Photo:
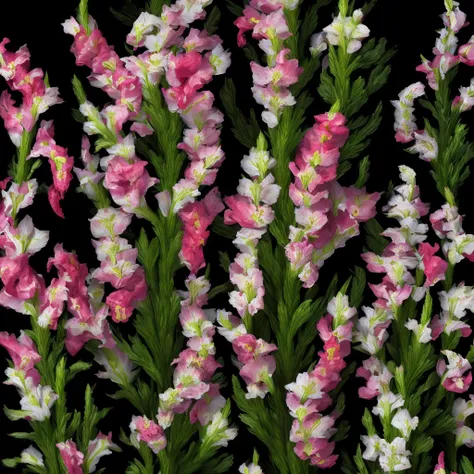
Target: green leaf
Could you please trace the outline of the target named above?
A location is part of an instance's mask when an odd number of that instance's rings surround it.
[[[355,184],[356,187],[360,189],[360,188],[364,187],[370,175],[369,172],[370,165],[370,161],[368,156],[366,156],[360,161],[359,166],[359,173],[358,178]]]
[[[474,467],[471,461],[465,456],[463,456],[461,460],[461,462],[462,474],[474,474]]]
[[[80,0],[80,3],[77,10],[77,19],[79,24],[83,26],[85,30],[87,35],[91,35],[91,31],[89,23],[88,1],[89,0]]]
[[[366,242],[369,250],[377,254],[377,255],[381,255],[385,248],[389,244],[388,240],[381,235],[383,229],[381,225],[373,218],[368,221],[364,224],[364,228],[366,235]]]
[[[9,468],[13,468],[17,466],[21,461],[21,458],[17,458],[19,457],[15,458],[6,458],[2,459],[2,461],[3,465]]]
[[[83,87],[81,82],[78,77],[74,75],[72,81],[73,90],[79,104],[83,104],[87,99],[86,94]]]
[[[360,267],[356,266],[354,269],[350,295],[350,305],[358,309],[362,303],[364,295],[364,291],[366,286],[366,275],[364,270]]]
[[[91,363],[81,362],[83,361],[79,361],[72,364],[69,368],[68,373],[66,381],[66,384],[70,382],[74,377],[77,374],[83,371],[85,371],[89,369],[92,365]]]
[[[230,11],[237,17],[241,16],[242,15],[243,7],[237,4],[230,0],[226,0],[227,7],[229,11]]]
[[[26,439],[31,441],[36,442],[36,437],[37,439],[36,433],[32,432],[31,433],[21,432],[12,432],[14,433],[9,433],[9,437],[10,436],[17,439]]]
[[[247,148],[252,148],[256,142],[260,132],[260,128],[254,114],[251,113],[251,118],[249,122],[237,104],[236,90],[232,79],[226,78],[223,86],[220,92],[221,99],[227,114],[231,120],[233,126],[232,131],[237,140]]]
[[[229,271],[230,262],[230,258],[227,252],[219,252],[219,258],[221,269],[222,267],[224,271],[228,273]]]
[[[219,23],[221,18],[221,14],[220,10],[217,5],[214,5],[209,14],[204,24],[204,27],[210,35],[213,35],[217,31]]]
[[[225,238],[234,240],[237,232],[239,228],[237,225],[230,225],[224,224],[224,220],[222,216],[216,216],[216,217],[211,225],[211,230],[218,235]]]
[[[133,0],[125,0],[124,5],[118,10],[114,8],[110,8],[111,12],[116,19],[125,25],[131,27],[140,14],[143,10],[142,8],[138,8],[133,2]]]

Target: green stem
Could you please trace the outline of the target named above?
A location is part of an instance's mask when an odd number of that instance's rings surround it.
[[[30,132],[25,130],[22,134],[21,143],[17,150],[17,160],[14,166],[13,171],[13,178],[14,182],[20,185],[27,180],[29,175],[30,165],[27,158],[31,150],[31,144],[32,138],[35,134],[34,129]]]

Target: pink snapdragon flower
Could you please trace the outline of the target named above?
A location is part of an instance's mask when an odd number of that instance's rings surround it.
[[[128,213],[136,213],[137,208],[144,206],[145,202],[145,195],[148,189],[158,183],[158,179],[150,177],[148,173],[145,169],[147,162],[140,160],[130,162],[120,156],[116,156],[108,163],[104,181],[104,186],[110,193],[115,203]]]
[[[446,350],[442,353],[448,358],[448,364],[442,359],[440,359],[437,365],[437,371],[439,376],[442,377],[442,385],[447,391],[457,393],[463,393],[469,390],[472,380],[471,366],[468,361],[452,351]]]
[[[163,430],[161,426],[152,420],[150,420],[145,416],[139,416],[141,417],[134,416],[130,425],[132,441],[138,443],[142,441],[147,444],[150,449],[156,454],[157,454],[166,447],[167,441]]]
[[[48,158],[53,176],[53,189],[47,194],[53,209],[59,216],[64,218],[64,213],[60,210],[59,201],[63,199],[72,179],[72,171],[74,160],[71,156],[70,158],[66,149],[57,145],[54,139],[54,128],[52,120],[48,122],[43,121],[37,134],[36,138],[36,142],[31,151],[29,158],[42,156]]]
[[[430,221],[433,228],[439,238],[444,239],[443,246],[443,252],[447,257],[449,262],[454,265],[466,258],[472,262],[474,259],[474,235],[465,233],[462,226],[462,216],[460,216],[456,207],[445,203],[442,208],[430,215]]]
[[[432,286],[438,282],[445,279],[445,275],[448,267],[448,262],[439,257],[435,256],[435,254],[439,249],[439,244],[432,245],[425,243],[421,243],[418,248],[418,251],[422,258],[423,271],[424,271],[426,278],[425,286]]]
[[[28,262],[28,254],[23,254],[15,258],[4,257],[0,257],[0,277],[4,285],[0,293],[0,305],[13,309],[19,313],[32,315],[38,311],[38,302],[43,301],[45,290],[45,286],[43,278],[35,272]],[[32,298],[36,298],[36,305],[33,305]]]
[[[74,356],[88,340],[95,339],[99,340],[104,347],[111,347],[115,345],[106,319],[110,309],[100,301],[103,294],[100,290],[98,301],[93,290],[94,280],[88,287],[85,280],[89,278],[87,265],[79,263],[76,255],[64,251],[62,244],[58,244],[55,248],[55,256],[49,259],[47,267],[49,271],[53,266],[57,269],[59,277],[64,284],[67,291],[67,307],[73,317],[66,322],[66,349]]]
[[[393,378],[393,374],[389,370],[382,362],[374,357],[372,357],[363,361],[363,365],[357,369],[356,375],[365,379],[366,381],[366,386],[358,389],[359,397],[365,399],[369,400],[382,394],[383,393],[388,393],[390,389],[390,382]]]
[[[56,447],[59,449],[61,457],[67,470],[67,474],[83,474],[82,466],[84,462],[84,454],[79,451],[75,442],[71,440],[70,440],[56,444]]]
[[[444,452],[441,452],[438,457],[437,463],[434,469],[434,473],[432,474],[447,474],[447,472],[445,469],[445,456]],[[456,472],[452,471],[451,474],[457,474]]]
[[[469,66],[474,66],[474,35],[469,41],[469,42],[465,44],[460,46],[458,49],[458,53],[460,61],[465,64]]]
[[[36,385],[40,382],[40,376],[38,372],[34,367],[41,359],[41,357],[38,353],[36,347],[31,338],[22,331],[17,339],[13,334],[9,334],[5,332],[0,332],[0,345],[4,347],[8,352],[13,361],[15,370],[22,371],[25,373],[25,378],[31,377]]]
[[[188,268],[192,274],[196,274],[198,270],[205,266],[205,262],[203,250],[209,236],[208,228],[216,217],[224,208],[217,188],[214,188],[200,201],[188,204],[179,212],[179,216],[184,226],[184,233],[180,255],[180,259]]]

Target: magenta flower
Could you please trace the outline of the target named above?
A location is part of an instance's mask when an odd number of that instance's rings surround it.
[[[267,355],[277,350],[276,345],[267,343],[261,339],[256,339],[252,334],[245,334],[233,340],[232,344],[239,361],[246,364],[252,360],[261,356]]]
[[[125,288],[119,289],[111,293],[107,296],[106,303],[109,307],[111,312],[112,318],[115,322],[127,322],[137,305],[145,299],[147,294],[148,289],[143,270],[140,266],[134,272],[132,276],[126,283]]]
[[[205,266],[205,261],[203,252],[203,248],[207,241],[209,234],[208,228],[216,217],[224,208],[217,188],[213,188],[201,201],[187,204],[178,214],[184,226],[184,233],[180,255],[181,260],[188,267],[192,274],[196,274],[198,270]]]
[[[35,385],[39,384],[40,380],[40,376],[38,372],[34,367],[41,359],[41,357],[38,353],[36,347],[31,338],[22,331],[20,333],[20,337],[16,338],[15,335],[4,332],[0,332],[0,345],[4,347],[8,352],[14,364],[15,369],[25,372],[25,379],[29,377],[33,379]]]
[[[427,243],[421,243],[418,248],[418,251],[422,258],[423,270],[426,277],[425,286],[432,286],[438,282],[445,279],[445,275],[448,267],[448,262],[439,257],[435,256],[435,254],[439,249],[438,243],[432,246]]]
[[[248,387],[247,386],[248,393],[246,394],[246,398],[253,398],[257,397],[264,398],[265,394],[269,391],[268,383],[276,369],[276,363],[274,357],[270,355],[260,356],[247,363],[241,368],[239,373],[244,380]]]
[[[36,296],[40,302],[44,299],[45,286],[43,278],[34,271],[29,264],[27,253],[14,258],[4,257],[0,257],[0,276],[5,287],[0,291],[0,304],[15,310],[23,314],[31,314],[32,309],[32,305],[26,305],[27,302]],[[33,311],[38,310],[35,307]]]
[[[243,11],[243,16],[237,18],[234,23],[239,29],[237,37],[238,46],[242,47],[246,45],[246,41],[245,34],[248,31],[253,31],[254,27],[260,20],[263,15],[254,8],[250,6],[246,6]]]
[[[224,407],[226,402],[224,397],[220,393],[218,384],[209,384],[209,390],[198,400],[197,400],[190,411],[190,419],[191,423],[199,422],[201,426],[205,426],[209,424],[216,413],[217,413]]]
[[[114,201],[117,205],[121,206],[123,210],[130,213],[134,213],[137,209],[145,204],[145,195],[147,190],[159,181],[155,178],[151,178],[145,168],[147,162],[140,160],[130,162],[119,156],[115,156],[108,164],[104,181],[104,185],[109,191]]]
[[[144,441],[152,451],[157,454],[166,447],[167,441],[163,429],[158,424],[144,416],[137,417],[133,415],[130,427],[132,434],[132,441],[134,437],[137,442]]]
[[[246,228],[257,229],[265,227],[273,221],[274,214],[270,206],[266,205],[261,205],[257,206],[252,203],[251,199],[245,196],[237,195],[224,198],[224,201],[228,207],[224,214],[224,222],[229,225],[238,224],[242,227]]]
[[[67,470],[67,474],[83,474],[82,466],[84,461],[84,454],[78,450],[75,441],[69,440],[55,445],[59,449],[61,457]]]
[[[474,66],[474,41],[471,37],[471,39],[468,43],[463,45],[459,47],[458,52],[458,56],[459,54],[460,61],[469,66]]]
[[[21,66],[24,68],[29,68],[30,54],[28,49],[26,46],[22,46],[18,51],[14,53],[7,50],[5,46],[11,41],[7,38],[4,38],[0,44],[0,63],[1,65],[0,70],[0,74],[8,81],[14,79],[18,67]]]
[[[463,393],[469,390],[470,385],[472,381],[472,377],[471,366],[468,361],[453,351],[446,350],[442,353],[448,358],[448,363],[447,365],[443,358],[438,361],[437,368],[438,375],[442,378],[442,385],[447,391],[457,393]]]

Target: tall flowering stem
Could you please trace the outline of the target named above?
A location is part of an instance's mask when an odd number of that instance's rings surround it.
[[[227,206],[223,223],[236,226],[235,243],[240,252],[229,268],[230,280],[237,287],[230,295],[230,304],[236,309],[241,319],[225,311],[218,312],[220,331],[233,345],[240,374],[247,389],[242,389],[238,379],[234,379],[234,394],[249,430],[266,443],[275,471],[287,473],[308,472],[312,465],[300,460],[289,437],[292,421],[286,402],[286,386],[294,381],[298,373],[306,371],[314,359],[315,324],[322,315],[333,293],[315,300],[318,290],[314,285],[323,262],[350,237],[359,234],[359,223],[373,217],[378,194],[368,194],[363,187],[367,179],[368,159],[362,159],[357,187],[342,187],[335,180],[350,168],[348,160],[359,157],[367,144],[366,139],[378,126],[380,110],[371,117],[347,123],[346,110],[351,116],[359,111],[369,96],[384,83],[389,70],[386,62],[392,54],[381,43],[373,63],[371,54],[362,55],[376,47],[373,39],[356,55],[369,31],[361,25],[363,15],[358,10],[353,17],[347,2],[339,2],[339,15],[332,24],[345,38],[314,36],[319,9],[329,2],[315,2],[309,12],[303,11],[299,1],[268,1],[252,0],[245,8],[231,7],[239,16],[235,22],[239,30],[237,41],[251,59],[250,68],[253,78],[252,93],[261,113],[262,125],[252,108],[249,119],[236,106],[236,90],[229,80],[220,95],[232,122],[235,136],[250,152],[241,163],[247,176],[240,181],[237,195],[224,199]],[[330,74],[323,72],[321,78],[327,88],[319,90],[321,97],[330,104],[330,113],[315,116],[316,125],[306,133],[303,127],[312,100],[305,88],[315,75],[330,41]],[[365,84],[352,80],[351,73],[364,63],[370,69],[378,60],[381,65],[376,72],[381,75],[377,87],[372,83],[363,99],[359,100]],[[346,62],[344,86],[334,78],[343,66],[338,61]],[[250,45],[251,37],[258,42],[259,51]],[[348,140],[351,127],[359,132]],[[278,427],[274,427],[273,419],[282,420]]]
[[[336,419],[342,414],[344,399],[342,395],[338,398],[336,406],[328,416],[321,414],[331,406],[333,401],[331,392],[337,388],[342,380],[341,374],[346,365],[345,358],[349,356],[351,348],[353,322],[350,320],[356,315],[357,310],[349,306],[349,298],[341,292],[328,303],[328,314],[317,323],[320,338],[324,341],[323,351],[318,354],[319,359],[311,371],[298,374],[296,381],[285,386],[288,391],[286,402],[291,415],[294,419],[289,439],[296,444],[294,451],[300,459],[309,461],[311,465],[321,468],[330,468],[335,465],[338,458],[334,453],[335,441],[330,439],[335,435],[340,439],[344,436],[345,427],[338,430],[334,427]],[[355,280],[355,292],[361,281]]]
[[[217,472],[232,461],[230,456],[215,453],[237,435],[237,430],[229,425],[230,406],[220,394],[214,373],[221,365],[215,358],[213,310],[203,310],[208,301],[209,281],[198,273],[206,267],[203,249],[209,235],[208,227],[223,207],[217,188],[212,188],[202,200],[196,200],[204,186],[213,184],[224,155],[220,145],[220,126],[224,115],[214,107],[213,93],[203,89],[215,75],[224,74],[231,60],[219,37],[191,26],[194,21],[204,19],[209,1],[193,2],[178,0],[175,4],[140,14],[126,40],[136,54],[121,59],[108,44],[87,11],[87,2],[81,2],[79,16],[64,23],[65,31],[74,36],[73,50],[77,64],[91,68],[90,83],[106,92],[116,102],[100,111],[88,101],[79,79],[74,80],[75,92],[85,119],[84,132],[97,136],[95,151],[106,150],[108,156],[91,155],[88,138],[83,139],[83,168],[76,170],[83,192],[92,199],[99,211],[90,223],[100,267],[92,274],[99,283],[110,283],[115,290],[105,298],[115,323],[124,323],[133,316],[136,334],[127,338],[116,332],[117,347],[94,349],[97,362],[106,368],[99,376],[110,378],[121,387],[115,397],[128,399],[140,413],[130,422],[131,442],[139,451],[143,462],[136,460],[131,465],[151,473],[158,465],[162,473],[210,471]],[[135,249],[123,235],[134,216],[143,222]],[[190,271],[185,283],[187,291],[180,291],[174,275],[183,265]],[[157,205],[149,205],[145,194],[155,186]],[[191,162],[182,173],[186,155]],[[153,170],[157,177],[151,177],[147,169]],[[187,444],[193,439],[199,439],[199,443]],[[134,367],[142,368],[138,377]]]
[[[400,101],[395,101],[397,141],[404,143],[413,143],[407,151],[430,163],[437,188],[446,203],[430,215],[431,226],[441,241],[442,250],[448,266],[444,283],[444,291],[439,294],[440,314],[433,319],[433,338],[441,337],[441,347],[450,361],[458,360],[463,368],[456,386],[452,385],[443,363],[439,368],[440,375],[447,378],[442,385],[449,391],[462,394],[470,384],[469,363],[473,362],[471,349],[466,360],[456,353],[458,346],[463,347],[462,339],[471,335],[471,327],[463,320],[467,309],[471,310],[471,287],[456,282],[455,267],[464,259],[471,261],[474,248],[474,236],[465,232],[462,223],[463,217],[459,213],[459,190],[469,175],[469,164],[474,156],[474,147],[467,139],[468,129],[461,118],[472,109],[473,84],[462,86],[456,96],[452,93],[452,84],[459,70],[474,65],[472,51],[474,51],[472,37],[467,43],[459,45],[458,37],[468,26],[467,17],[457,1],[445,0],[445,11],[442,16],[443,24],[432,52],[435,58],[426,59],[422,56],[423,63],[416,70],[426,74],[427,88],[421,82],[408,87],[400,95]],[[457,421],[452,434],[447,434],[445,442],[447,465],[454,471],[458,470],[459,456],[458,451],[463,445],[472,446],[472,434],[464,422],[469,415],[468,402],[460,397],[456,401],[450,396],[445,407]],[[418,127],[414,113],[415,109],[412,97],[420,97],[426,95],[427,99],[419,98],[420,105],[430,113],[436,122],[424,117],[424,128]],[[429,95],[434,95],[435,101],[429,101]],[[403,134],[397,133],[406,124]],[[400,120],[402,114],[405,118]]]
[[[442,332],[468,335],[471,331],[460,321],[470,306],[470,287],[459,288],[449,293],[439,292],[443,313],[432,317],[433,303],[430,289],[447,279],[448,262],[437,254],[440,245],[427,243],[429,226],[421,220],[428,215],[429,207],[421,200],[415,172],[407,166],[400,166],[402,185],[396,187],[384,210],[387,216],[398,220],[399,226],[385,229],[378,240],[372,242],[372,251],[362,255],[370,272],[383,274],[382,283],[369,285],[377,298],[372,307],[363,307],[365,315],[356,324],[355,341],[360,343],[360,349],[371,356],[357,369],[357,375],[365,380],[365,385],[358,390],[362,399],[377,399],[377,404],[371,410],[367,409],[362,420],[368,434],[361,437],[365,450],[359,449],[354,459],[359,473],[366,472],[366,463],[379,468],[384,472],[402,471],[417,472],[431,472],[433,463],[430,453],[437,438],[449,437],[456,424],[452,413],[453,393],[462,393],[468,390],[472,379],[469,362],[453,350],[442,347],[440,353],[434,342]],[[467,415],[461,415],[459,421],[461,427]],[[460,291],[467,297],[461,305]],[[450,464],[456,469],[456,459],[450,459]],[[421,308],[416,304],[424,300]]]
[[[91,364],[79,361],[68,365],[64,350],[87,333],[85,319],[96,320],[95,337],[106,345],[107,339],[103,324],[106,314],[102,310],[102,318],[92,311],[87,296],[87,287],[59,270],[58,278],[52,278],[48,287],[45,279],[30,266],[29,258],[47,245],[50,232],[37,230],[30,215],[22,216],[24,209],[32,205],[39,186],[33,172],[41,165],[41,160],[30,161],[31,158],[48,157],[53,176],[53,184],[49,187],[48,196],[52,208],[59,216],[64,217],[59,202],[64,196],[70,184],[73,158],[69,157],[66,149],[55,143],[53,121],[43,122],[37,131],[38,118],[51,106],[61,102],[57,88],[50,88],[42,70],[29,68],[30,56],[26,45],[14,54],[5,48],[9,41],[5,38],[1,47],[1,75],[5,77],[11,90],[22,92],[23,104],[17,109],[7,90],[2,93],[1,115],[12,142],[17,148],[16,159],[10,168],[12,175],[1,182],[2,194],[0,225],[1,243],[0,271],[3,287],[0,293],[0,306],[30,317],[31,329],[21,332],[20,337],[4,332],[0,332],[0,344],[8,351],[13,363],[6,371],[7,383],[16,387],[20,395],[20,409],[5,408],[6,415],[12,420],[27,419],[33,431],[29,433],[11,433],[15,437],[31,440],[37,447],[31,445],[18,457],[2,460],[5,466],[14,468],[19,464],[24,464],[38,472],[60,473],[70,469],[70,456],[75,456],[81,472],[92,471],[101,457],[120,448],[112,442],[111,437],[98,432],[96,426],[109,410],[98,410],[94,404],[90,387],[86,388],[84,413],[69,413],[66,404],[66,386],[77,373],[89,369]],[[80,319],[82,336],[71,335],[71,327]],[[74,289],[81,290],[81,302],[72,299]],[[74,318],[61,318],[66,309]],[[48,270],[58,261],[53,258],[48,264]],[[74,262],[69,260],[69,268],[74,268]],[[82,271],[87,275],[87,267],[83,266]],[[63,449],[68,446],[68,455]]]

